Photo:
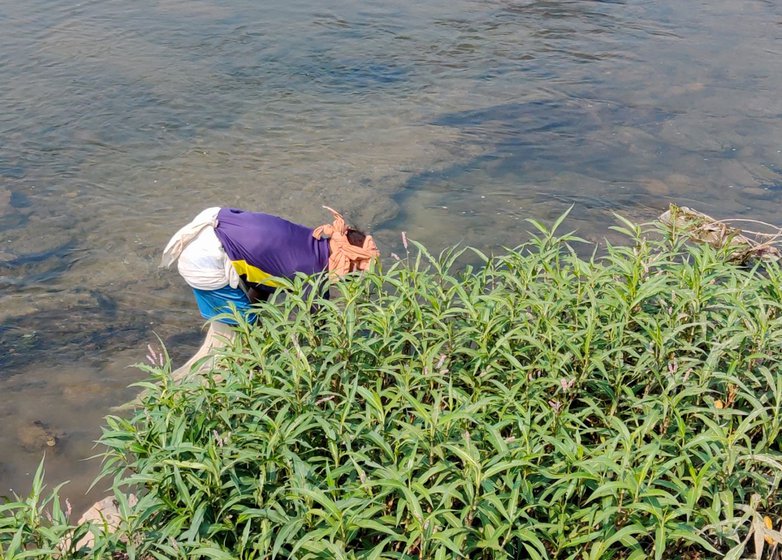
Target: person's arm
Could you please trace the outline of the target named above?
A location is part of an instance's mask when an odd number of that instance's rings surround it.
[[[274,293],[275,289],[270,287],[259,284],[248,284],[247,294],[249,299],[252,304],[257,303],[263,301],[267,301],[270,295]]]

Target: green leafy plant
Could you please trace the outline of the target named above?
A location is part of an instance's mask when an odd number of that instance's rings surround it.
[[[33,478],[30,494],[25,498],[15,495],[11,498],[5,498],[0,505],[0,557],[4,560],[52,558],[76,558],[79,553],[76,545],[86,534],[89,528],[85,525],[78,527],[71,520],[71,504],[66,500],[64,508],[59,496],[60,485],[44,496],[44,461],[42,460]],[[83,551],[82,557],[94,557],[100,551],[96,549],[91,551]]]
[[[349,558],[353,559],[536,558],[579,559],[779,557],[781,440],[782,275],[777,264],[749,269],[727,264],[719,250],[686,244],[675,235],[621,221],[628,243],[583,258],[574,248],[582,242],[572,234],[556,235],[564,215],[551,229],[533,222],[539,233],[528,243],[493,258],[472,249],[451,249],[436,257],[419,245],[385,271],[372,272],[333,286],[336,298],[321,300],[306,277],[287,282],[287,295],[259,305],[260,321],[254,326],[240,321],[237,339],[207,375],[173,384],[168,365],[148,368],[152,375],[142,405],[131,418],[109,417],[101,440],[106,449],[104,470],[118,493],[135,492],[139,504],[128,506],[120,530],[96,544],[128,558]],[[0,545],[7,547],[20,522],[4,520]],[[35,541],[26,529],[16,546]]]

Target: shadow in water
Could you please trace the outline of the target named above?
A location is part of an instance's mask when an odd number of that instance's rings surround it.
[[[130,317],[123,317],[122,321],[117,321],[117,304],[112,298],[99,291],[79,291],[79,300],[62,307],[40,309],[8,320],[0,325],[0,346],[6,350],[0,356],[0,379],[37,363],[58,364],[96,360],[100,361],[99,353],[109,350],[139,346],[149,338],[149,318],[145,312],[137,311]]]

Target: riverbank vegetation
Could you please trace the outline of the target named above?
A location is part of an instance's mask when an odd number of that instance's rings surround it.
[[[493,258],[472,250],[450,250],[436,258],[415,243],[389,270],[335,285],[332,300],[319,300],[300,278],[284,300],[261,304],[258,326],[240,325],[236,344],[221,358],[212,375],[172,385],[169,362],[146,367],[152,376],[143,405],[131,418],[108,417],[103,436],[105,485],[113,485],[124,515],[118,531],[105,535],[98,526],[93,550],[75,550],[85,527],[64,541],[74,526],[53,494],[41,499],[40,476],[32,497],[0,505],[0,548],[8,559],[59,555],[76,558],[374,559],[517,558],[595,559],[780,557],[782,438],[782,272],[777,264],[738,267],[728,263],[723,250],[688,243],[679,233],[620,223],[628,242],[585,258],[574,235],[557,235],[539,224],[533,241]],[[133,507],[123,498],[132,491],[139,499]]]

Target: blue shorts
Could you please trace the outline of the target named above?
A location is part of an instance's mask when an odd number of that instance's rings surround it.
[[[231,315],[233,307],[247,318],[251,322],[255,320],[255,315],[251,313],[252,309],[248,296],[239,288],[233,288],[228,286],[215,290],[204,290],[193,288],[194,295],[200,312],[203,318],[209,320],[219,315],[227,313]],[[226,324],[235,325],[238,323],[230,317],[220,317],[217,321]]]

